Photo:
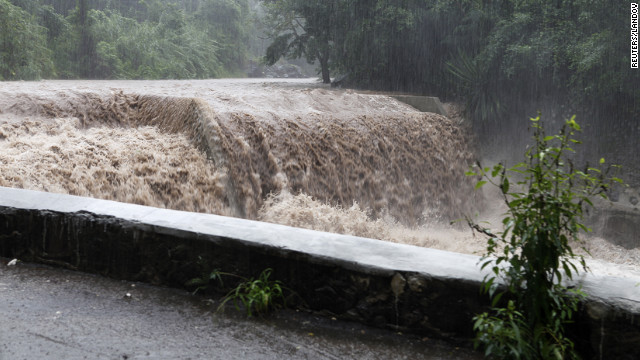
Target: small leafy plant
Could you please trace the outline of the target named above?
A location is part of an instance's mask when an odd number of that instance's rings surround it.
[[[486,312],[475,317],[474,329],[478,334],[476,344],[480,343],[485,345],[485,354],[504,359],[513,358],[519,358],[521,353],[532,353],[531,344],[527,341],[531,336],[524,315],[516,309],[514,301],[510,300],[505,308],[494,308],[492,316]]]
[[[267,268],[261,273],[257,279],[251,278],[241,283],[227,294],[218,308],[218,312],[230,301],[234,302],[236,309],[240,311],[240,304],[242,304],[247,312],[247,316],[251,317],[254,313],[261,316],[269,312],[282,306],[286,306],[286,300],[284,294],[284,285],[278,280],[269,280],[273,269]]]
[[[200,291],[204,291],[208,290],[217,282],[219,287],[222,288],[224,287],[222,276],[236,276],[236,275],[228,273],[223,272],[218,269],[214,269],[203,273],[200,277],[194,278],[186,282],[184,285],[190,288],[196,287],[193,292],[194,295]]]
[[[217,268],[211,269],[210,264],[201,257],[198,257],[197,265],[200,269],[201,276],[191,279],[184,284],[188,288],[195,288],[193,291],[194,296],[196,293],[211,290],[215,287],[222,289],[224,288],[223,276],[241,278],[240,276],[231,273],[223,272]]]
[[[492,298],[492,313],[484,313],[474,317],[474,329],[477,333],[476,346],[483,345],[486,356],[503,359],[563,359],[578,358],[573,342],[565,336],[565,325],[570,323],[584,294],[578,290],[566,288],[561,281],[571,279],[580,269],[587,270],[583,256],[574,254],[570,243],[583,244],[578,237],[581,231],[591,231],[581,222],[585,206],[593,206],[590,199],[595,196],[606,198],[606,191],[612,183],[622,181],[596,168],[575,169],[567,153],[574,152],[572,146],[581,143],[573,137],[580,128],[573,117],[567,121],[557,135],[546,136],[539,117],[532,119],[535,144],[525,153],[526,161],[507,169],[502,163],[490,168],[478,167],[466,174],[481,177],[476,189],[489,182],[499,188],[508,210],[502,221],[505,230],[495,233],[467,219],[472,229],[488,237],[485,255],[481,258],[482,268],[491,270],[484,278],[482,290]],[[509,298],[506,307],[499,307],[503,294]],[[511,174],[515,174],[520,178],[512,185]]]

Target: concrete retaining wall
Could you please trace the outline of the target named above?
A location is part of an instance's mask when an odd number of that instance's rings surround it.
[[[421,96],[409,95],[389,95],[392,97],[413,107],[422,112],[430,112],[439,114],[444,116],[448,116],[443,106],[438,97]]]
[[[201,275],[203,265],[244,276],[255,276],[267,267],[274,268],[273,278],[278,279],[297,292],[309,308],[376,326],[465,341],[472,337],[471,318],[488,304],[478,291],[483,275],[477,266],[478,258],[474,256],[288,227],[284,226],[212,215],[182,212],[80,197],[4,188],[0,188],[0,256],[57,265],[118,278],[182,287],[187,280]],[[638,359],[640,353],[640,279],[619,278],[586,273],[579,281],[589,298],[578,317],[574,331],[580,350],[594,358],[601,358],[622,359]]]

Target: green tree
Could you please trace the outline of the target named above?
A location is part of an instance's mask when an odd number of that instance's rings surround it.
[[[434,67],[429,60],[436,58],[431,52],[437,51],[441,33],[434,24],[427,22],[429,8],[425,2],[414,0],[401,1],[387,0],[365,1],[350,1],[346,7],[349,16],[341,22],[348,25],[336,37],[337,48],[341,50],[341,56],[336,62],[341,71],[349,74],[350,81],[367,88],[386,90],[419,91],[431,87],[437,77],[431,71]]]
[[[248,55],[249,31],[251,24],[249,23],[250,15],[249,6],[247,0],[203,0],[198,2],[197,7],[192,3],[193,12],[192,17],[195,23],[204,30],[207,36],[215,41],[217,47],[216,56],[226,71],[232,74],[236,74],[243,71],[247,61]]]
[[[328,1],[280,0],[263,0],[264,4],[267,10],[267,23],[269,27],[269,35],[273,40],[272,44],[267,48],[265,59],[267,64],[272,65],[282,57],[295,58],[305,57],[310,64],[318,60],[323,83],[331,83],[330,70],[335,51],[334,34],[344,29],[337,20],[340,18],[338,10],[344,1],[336,0]]]
[[[242,74],[247,56],[248,30],[252,25],[248,22],[249,13],[248,0],[97,0],[93,1],[79,0],[2,0],[2,6],[8,10],[1,14],[8,19],[1,24],[9,30],[2,33],[5,37],[5,60],[1,65],[7,75],[1,77],[29,79],[44,76],[56,76],[66,78],[204,78]],[[12,35],[13,31],[19,31],[20,36]]]
[[[37,24],[35,17],[19,7],[15,6],[6,0],[0,0],[0,80],[29,79],[36,79],[53,75],[53,64],[51,60],[51,53],[47,46],[47,33],[45,28]]]
[[[221,69],[221,65],[216,55],[217,49],[215,41],[193,24],[186,19],[182,9],[170,5],[161,13],[158,22],[145,21],[140,23],[133,19],[124,17],[116,12],[92,10],[90,14],[92,21],[92,37],[97,40],[96,59],[96,73],[102,78],[142,78],[146,79],[169,78],[207,78],[219,76]]]

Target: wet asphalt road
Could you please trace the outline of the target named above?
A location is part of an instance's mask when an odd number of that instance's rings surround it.
[[[481,359],[479,355],[443,342],[390,332],[292,310],[285,310],[265,319],[248,318],[230,308],[223,313],[215,313],[216,305],[207,305],[206,299],[183,291],[109,279],[103,277],[24,263],[9,267],[6,259],[0,259],[0,359],[265,359]]]

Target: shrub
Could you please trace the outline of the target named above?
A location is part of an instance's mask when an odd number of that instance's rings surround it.
[[[581,129],[573,117],[567,121],[557,135],[546,136],[539,116],[532,121],[535,143],[525,154],[526,161],[507,169],[502,163],[490,168],[478,167],[467,174],[481,177],[476,189],[490,182],[499,188],[508,210],[502,221],[505,230],[495,233],[468,219],[469,225],[476,231],[488,236],[486,254],[481,258],[482,268],[491,270],[483,282],[483,291],[491,296],[493,309],[474,318],[474,329],[477,333],[476,345],[483,345],[487,356],[515,359],[554,359],[577,358],[573,342],[566,336],[564,326],[571,321],[583,294],[578,290],[571,290],[564,285],[563,280],[570,280],[580,269],[587,270],[583,256],[574,254],[570,243],[582,244],[579,238],[580,231],[590,231],[581,221],[585,206],[593,206],[590,199],[595,196],[606,197],[606,191],[612,183],[622,181],[598,169],[587,166],[584,170],[576,170],[569,155],[574,152],[572,146],[580,143],[573,135]],[[506,308],[498,307],[504,294],[510,299]],[[513,187],[511,174],[517,174],[519,178]]]

